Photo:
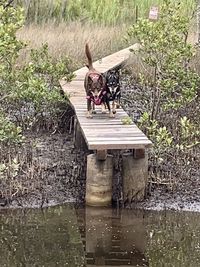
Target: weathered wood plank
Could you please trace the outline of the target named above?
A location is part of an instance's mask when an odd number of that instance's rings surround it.
[[[146,140],[146,136],[145,135],[141,135],[141,133],[140,132],[132,133],[128,132],[130,133],[123,132],[125,133],[114,133],[116,134],[110,133],[105,133],[99,132],[101,133],[96,132],[92,134],[93,133],[89,133],[85,131],[84,132],[85,134],[88,138],[88,140],[92,138],[102,139],[102,140],[104,139],[109,140],[111,138],[116,138],[118,140],[122,140],[120,139],[124,140],[127,139],[131,140],[131,138],[137,139],[138,138],[145,138]]]
[[[105,142],[110,143],[114,142],[116,145],[121,143],[122,142],[130,142],[132,141],[139,142],[137,141],[141,142],[146,141],[146,137],[137,136],[121,137],[122,138],[116,137],[97,137],[97,136],[95,137],[87,136],[88,143],[93,142],[100,143],[98,142],[107,143]]]
[[[95,142],[91,143],[87,142],[89,151],[90,150],[102,150],[107,149],[113,150],[117,149],[121,150],[126,149],[143,149],[147,148],[152,147],[152,145],[151,143],[147,143],[143,142],[142,143],[136,142],[121,142],[120,144],[112,143],[110,142],[106,144],[104,143],[99,143]]]

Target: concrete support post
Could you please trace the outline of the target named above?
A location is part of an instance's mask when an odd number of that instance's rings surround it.
[[[109,155],[107,156],[105,160],[98,160],[96,155],[95,154],[91,154],[87,156],[87,165],[86,196],[86,204],[92,206],[107,206],[111,204],[112,198],[112,188],[113,166],[113,156]]]
[[[124,153],[122,157],[123,159],[123,190],[124,202],[126,202],[130,203],[134,201],[138,201],[144,199],[145,195],[145,190],[147,186],[148,180],[148,158],[146,152],[144,157],[143,158],[143,153],[134,151],[134,155],[133,153]],[[142,157],[137,157],[140,153]]]

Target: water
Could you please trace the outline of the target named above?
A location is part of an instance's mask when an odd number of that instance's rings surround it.
[[[119,210],[107,208],[97,208],[75,209],[70,205],[54,207],[41,210],[5,210],[0,212],[0,267],[39,266],[51,267],[58,266],[80,267],[87,266],[124,266],[181,267],[200,267],[200,214],[196,213],[181,212],[158,212],[135,210]]]

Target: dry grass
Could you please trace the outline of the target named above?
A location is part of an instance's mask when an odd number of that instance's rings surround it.
[[[42,44],[47,42],[49,45],[49,49],[50,53],[55,59],[63,56],[69,56],[73,62],[72,69],[74,70],[84,65],[86,60],[84,50],[84,46],[86,42],[89,42],[94,61],[119,50],[128,45],[122,40],[126,33],[127,26],[123,25],[119,26],[103,26],[91,24],[83,24],[79,22],[72,22],[67,24],[63,23],[57,25],[52,23],[41,25],[36,25],[32,24],[21,29],[18,33],[19,38],[28,42],[27,48],[23,50],[20,56],[20,63],[25,62],[28,58],[29,53],[31,48],[38,48]],[[137,76],[140,72],[146,75],[152,75],[151,71],[144,65],[139,57],[134,54],[128,63],[127,61],[127,67],[129,71]],[[193,32],[194,28],[191,28],[188,40],[189,42],[194,44],[197,40],[197,36],[196,32]],[[197,56],[194,60],[194,65],[198,72],[200,71],[199,62],[199,52]]]
[[[96,60],[105,56],[120,49],[126,45],[123,40],[123,37],[125,33],[125,26],[120,26],[108,27],[86,24],[88,25],[83,25],[79,22],[67,24],[63,23],[58,25],[52,24],[40,25],[32,25],[26,26],[18,32],[18,37],[23,40],[28,41],[28,46],[23,52],[20,57],[20,62],[24,62],[27,58],[28,55],[31,48],[37,48],[41,46],[41,44],[47,42],[49,45],[49,49],[50,53],[53,57],[58,58],[62,56],[68,56],[73,59],[74,64],[73,68],[78,68],[84,64],[85,60],[84,46],[86,42],[89,42],[93,56],[93,59]]]

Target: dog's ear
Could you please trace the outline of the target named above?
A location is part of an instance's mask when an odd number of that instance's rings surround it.
[[[120,76],[119,70],[117,70],[115,74],[117,78],[118,80]]]
[[[89,76],[88,77],[88,83],[90,86],[93,82],[92,78]]]
[[[102,84],[104,83],[104,79],[103,75],[101,75],[98,77],[98,81]]]
[[[118,69],[114,69],[112,72],[114,75],[119,76],[119,70]]]

